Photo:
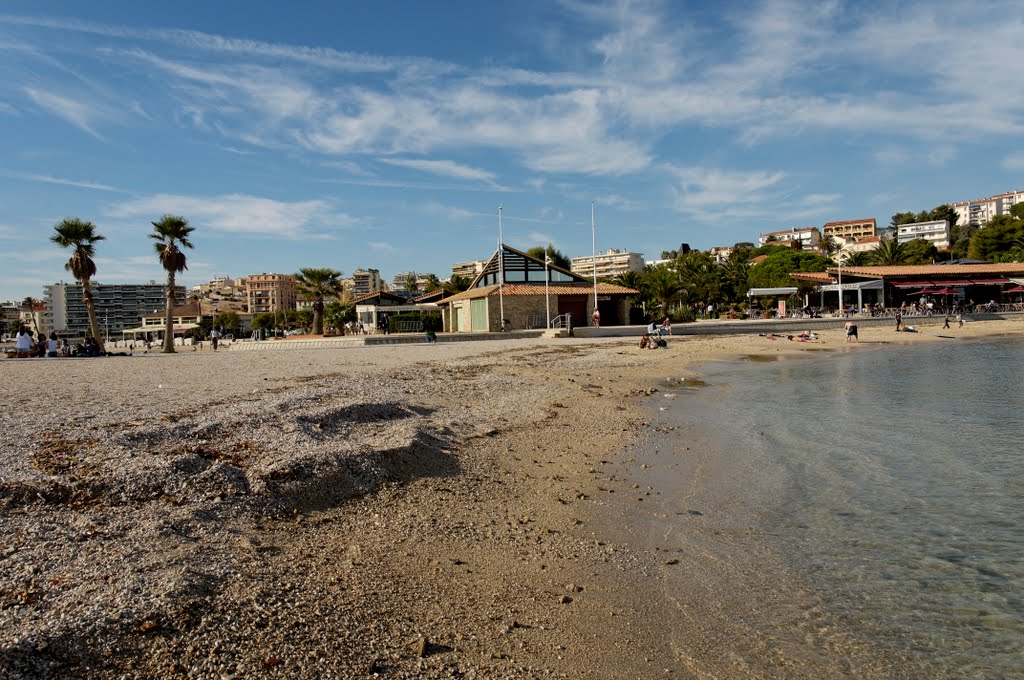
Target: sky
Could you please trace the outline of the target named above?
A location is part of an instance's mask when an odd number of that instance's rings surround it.
[[[0,3],[0,300],[43,295],[42,285],[71,279],[63,267],[69,255],[47,239],[65,216],[91,220],[106,239],[96,245],[97,281],[134,284],[166,278],[147,235],[164,214],[182,215],[196,228],[182,284],[264,272],[292,273],[303,267],[376,268],[388,279],[401,270],[448,276],[453,263],[490,257],[499,238],[499,205],[504,242],[519,248],[551,244],[570,257],[613,248],[642,252],[649,261],[683,243],[701,249],[753,240],[762,232],[873,216],[884,226],[893,214],[1024,188],[1024,17],[1011,2],[583,2],[578,0],[305,2],[179,0],[173,3],[40,1]]]

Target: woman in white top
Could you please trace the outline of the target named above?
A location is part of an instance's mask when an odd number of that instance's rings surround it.
[[[58,356],[58,340],[56,332],[52,331],[47,341],[47,357],[53,358]]]
[[[16,350],[19,354],[23,352],[31,352],[33,345],[33,338],[31,334],[25,326],[22,326],[19,330],[16,339]]]

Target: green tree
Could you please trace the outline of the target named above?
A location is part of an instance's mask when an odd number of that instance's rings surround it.
[[[914,223],[914,222],[918,221],[917,214],[910,212],[898,212],[893,215],[891,219],[890,226],[892,229],[902,225]]]
[[[748,260],[742,259],[735,259],[731,258],[720,265],[724,285],[723,290],[728,301],[736,302],[745,298],[749,287],[748,280],[751,267]]]
[[[698,251],[692,251],[677,259],[675,263],[675,268],[679,275],[681,283],[687,294],[687,299],[700,304],[703,309],[708,303],[721,301],[723,284],[722,270],[708,254]]]
[[[969,249],[970,241],[974,234],[979,228],[974,225],[966,224],[964,225],[956,225],[951,228],[950,237],[950,251],[954,259],[960,259],[967,258]]]
[[[252,320],[251,327],[255,330],[269,330],[276,327],[276,315],[270,312],[256,313]]]
[[[929,264],[933,263],[938,256],[938,250],[933,244],[923,239],[915,239],[905,244],[906,259],[905,263],[910,265]]]
[[[313,335],[323,335],[323,325],[324,299],[330,297],[336,297],[342,293],[341,272],[330,268],[303,268],[295,275],[297,282],[297,291],[312,301],[311,323]]]
[[[451,277],[448,281],[442,284],[442,287],[448,292],[453,295],[468,289],[473,282],[468,278],[457,274]]]
[[[187,269],[186,255],[180,249],[194,247],[188,237],[195,230],[184,217],[167,214],[158,221],[152,223],[155,231],[148,236],[157,241],[154,246],[161,264],[167,273],[165,317],[165,332],[163,353],[174,353],[173,318],[173,310],[175,302],[175,275]]]
[[[337,329],[343,328],[346,322],[355,320],[355,307],[350,301],[346,300],[336,299],[326,304],[324,311],[324,316],[325,324],[329,327]]]
[[[433,273],[429,273],[425,275],[426,281],[424,292],[428,293],[433,292],[441,288],[441,284],[437,276]]]
[[[98,344],[100,351],[105,351],[105,339],[100,334],[95,310],[93,292],[91,288],[91,280],[95,275],[97,270],[93,258],[95,254],[94,244],[106,238],[95,231],[97,227],[91,222],[73,218],[67,218],[56,224],[50,240],[64,248],[72,248],[73,252],[65,267],[83,287],[83,301],[88,314],[91,334]]]
[[[867,251],[859,251],[848,254],[843,262],[843,266],[852,267],[857,267],[868,266],[872,264],[871,252]]]
[[[994,262],[1000,261],[1014,249],[1016,242],[1024,236],[1024,220],[1018,219],[1010,215],[997,215],[983,228],[976,231],[971,239],[969,249],[969,258]]]
[[[748,278],[750,288],[792,287],[794,283],[788,274],[796,272],[818,272],[825,271],[832,263],[828,258],[822,255],[786,248],[774,248],[764,260],[750,267]]]
[[[535,246],[526,251],[527,255],[543,262],[546,256],[550,258],[552,265],[567,270],[571,270],[571,261],[551,244],[548,244],[547,247]]]
[[[240,320],[239,316],[235,311],[229,310],[221,311],[215,316],[214,323],[216,326],[222,328],[231,333],[235,333],[240,328]]]
[[[671,311],[683,290],[683,287],[678,274],[668,266],[661,265],[647,268],[644,273],[644,278],[647,290],[652,298],[665,316],[669,316]]]
[[[900,243],[894,238],[883,238],[880,243],[878,248],[872,251],[872,258],[873,264],[883,266],[896,266],[906,264],[908,259],[908,253],[904,244]]]
[[[296,310],[295,321],[296,325],[300,326],[305,331],[307,331],[314,326],[316,316],[314,311],[305,307],[304,309]],[[322,323],[322,313],[321,315],[321,325]],[[322,327],[320,334],[322,334]]]

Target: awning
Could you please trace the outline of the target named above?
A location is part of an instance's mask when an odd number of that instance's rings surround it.
[[[881,279],[871,279],[873,280],[844,283],[842,286],[842,291],[869,290],[881,290],[885,282]],[[838,283],[820,286],[818,290],[826,292],[836,292],[840,289]]]
[[[920,288],[930,286],[933,284],[929,281],[895,281],[891,284],[897,288]]]
[[[748,290],[747,297],[758,296],[785,295],[797,294],[798,288],[794,287],[777,287],[775,288],[752,288]]]
[[[1000,285],[1004,284],[1011,283],[1011,280],[1006,278],[991,278],[989,279],[972,279],[971,282],[972,285]]]

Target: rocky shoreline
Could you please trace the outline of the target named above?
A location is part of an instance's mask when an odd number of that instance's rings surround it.
[[[758,352],[805,351],[798,343],[769,343],[760,337],[674,338],[668,351],[645,351],[626,340],[548,340],[283,352],[158,355],[120,359],[4,362],[3,368],[26,393],[4,398],[0,477],[0,677],[429,677],[689,677],[696,671],[678,665],[679,653],[658,636],[658,612],[631,608],[631,594],[666,565],[665,556],[609,542],[593,511],[601,504],[638,501],[657,491],[602,472],[635,442],[656,436],[640,403],[666,375],[680,376],[700,360]],[[838,332],[823,338],[828,349],[842,344]]]

